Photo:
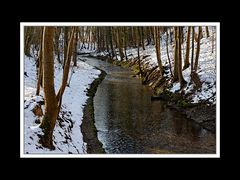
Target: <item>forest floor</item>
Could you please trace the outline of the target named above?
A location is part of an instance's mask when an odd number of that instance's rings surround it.
[[[189,118],[194,120],[205,128],[213,132],[216,132],[216,79],[217,73],[216,66],[217,62],[216,53],[216,44],[212,40],[215,35],[215,30],[210,27],[209,29],[211,36],[206,38],[204,29],[203,32],[203,37],[200,42],[200,50],[198,70],[197,75],[191,78],[191,71],[190,66],[183,71],[183,76],[187,84],[180,90],[180,82],[172,82],[172,77],[170,67],[173,73],[174,61],[173,63],[174,51],[174,47],[169,44],[169,55],[171,64],[170,65],[167,57],[166,40],[165,41],[166,36],[163,36],[161,44],[161,57],[165,72],[164,77],[164,82],[159,76],[159,71],[156,54],[156,50],[154,45],[145,46],[146,49],[140,48],[140,60],[142,75],[140,73],[137,48],[128,48],[126,52],[128,59],[120,60],[118,49],[115,49],[117,56],[112,60],[107,52],[98,52],[85,49],[80,50],[81,53],[90,53],[90,56],[99,58],[123,67],[131,68],[140,79],[141,77],[143,84],[149,85],[154,90],[153,99],[162,99],[167,100],[169,106],[180,111]],[[185,54],[186,48],[186,42],[184,41],[182,50],[182,54]],[[192,49],[190,44],[190,53]],[[195,41],[195,49],[197,45]],[[194,53],[196,55],[196,48]],[[191,52],[190,57],[191,59]]]
[[[58,154],[87,153],[86,142],[85,144],[83,140],[83,136],[81,132],[80,126],[82,122],[84,105],[85,105],[88,98],[87,91],[91,84],[95,79],[99,77],[101,71],[96,69],[89,65],[81,61],[77,61],[77,67],[70,68],[69,76],[68,85],[65,90],[62,101],[62,106],[56,124],[53,135],[53,143],[56,149],[55,150],[51,150],[42,147],[39,143],[39,138],[42,134],[42,130],[39,127],[44,109],[43,91],[41,89],[40,95],[36,97],[36,86],[37,82],[36,77],[36,66],[34,58],[30,58],[25,56],[24,63],[24,127],[24,152],[22,153],[29,154],[51,153]],[[55,59],[55,76],[54,80],[55,86],[55,91],[59,90],[62,80],[62,67]],[[38,111],[37,116],[33,112],[36,105],[40,105],[41,109],[36,110]]]

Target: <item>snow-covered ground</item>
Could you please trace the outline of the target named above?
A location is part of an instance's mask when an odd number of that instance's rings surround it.
[[[65,154],[72,153],[86,153],[86,145],[83,141],[83,139],[80,127],[82,119],[83,113],[83,106],[88,98],[86,94],[87,89],[94,79],[96,79],[100,73],[100,71],[85,63],[81,61],[77,61],[77,67],[71,68],[69,74],[69,80],[71,77],[70,86],[67,86],[63,95],[61,113],[60,111],[59,115],[61,119],[57,121],[54,131],[54,137],[53,139],[56,149],[52,151],[46,148],[44,148],[38,143],[39,137],[42,133],[41,129],[39,128],[39,124],[34,121],[39,118],[35,116],[32,110],[37,102],[42,101],[44,94],[42,89],[40,93],[40,96],[36,96],[36,67],[35,62],[33,58],[25,57],[24,62],[24,72],[28,73],[24,77],[24,145],[24,153],[29,154],[36,153],[34,154],[47,153],[61,153]],[[62,80],[62,68],[60,64],[59,65],[55,59],[55,77],[54,81],[55,85],[55,91],[57,92],[60,87]],[[44,112],[44,105],[41,106]]]
[[[216,53],[216,27],[212,26],[209,26],[209,36],[207,39],[206,36],[205,27],[202,28],[203,33],[203,37],[200,42],[200,51],[198,69],[198,73],[200,80],[202,83],[202,87],[197,91],[188,97],[193,103],[197,103],[203,100],[205,100],[212,96],[214,97],[209,99],[209,101],[214,104],[216,103],[216,66],[217,62]],[[140,56],[144,56],[149,55],[144,61],[150,68],[158,65],[157,63],[156,50],[154,45],[145,46],[145,51],[140,47]],[[166,42],[166,33],[161,36],[161,59],[164,66],[169,66],[167,57]],[[182,90],[185,94],[190,93],[193,88],[193,84],[190,84],[191,77],[190,76],[191,70],[190,72],[190,66],[183,71],[183,76],[188,85],[184,88]],[[129,59],[137,57],[137,48],[127,48],[127,54]],[[168,46],[170,61],[171,61],[172,73],[174,66],[173,62],[174,52],[174,48],[169,42],[169,48]],[[187,28],[185,27],[183,31],[184,33],[184,41],[182,47],[182,59],[186,58],[185,57],[186,47],[186,38]],[[179,82],[173,84],[173,85],[169,90],[172,92],[178,91],[180,88]],[[107,55],[107,52],[99,52],[101,53],[92,52],[91,55],[96,56],[98,55],[101,56]],[[194,54],[194,61],[195,59],[197,43],[195,41],[194,45],[195,49]],[[190,39],[190,60],[191,56],[192,44],[191,46],[192,36]],[[212,38],[214,38],[214,49],[212,54]],[[117,59],[120,60],[120,55],[119,57],[118,49],[116,49],[117,55]],[[195,27],[195,33],[198,34],[198,27]],[[167,77],[170,77],[170,71],[168,71]]]

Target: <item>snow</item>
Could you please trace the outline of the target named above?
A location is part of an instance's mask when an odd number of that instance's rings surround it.
[[[69,80],[71,76],[70,87],[67,86],[63,95],[61,111],[60,111],[59,115],[63,120],[57,120],[54,131],[53,136],[54,145],[56,148],[55,150],[51,150],[42,147],[39,143],[39,135],[43,135],[41,128],[39,128],[39,124],[34,121],[39,118],[34,115],[32,111],[37,102],[43,101],[44,94],[42,88],[40,92],[40,96],[36,96],[36,67],[35,63],[34,58],[30,58],[25,56],[24,63],[24,70],[27,74],[27,76],[24,76],[24,154],[60,153],[66,154],[71,153],[86,153],[86,143],[84,143],[80,127],[83,115],[83,106],[86,102],[87,98],[86,91],[87,89],[94,79],[96,79],[100,73],[100,71],[89,65],[81,61],[77,61],[77,67],[71,68],[69,74]],[[60,64],[59,65],[55,59],[55,91],[57,92],[61,85],[62,79],[62,68]],[[44,105],[42,105],[42,109],[44,112]]]

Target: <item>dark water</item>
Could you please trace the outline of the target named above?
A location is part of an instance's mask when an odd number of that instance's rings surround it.
[[[107,153],[135,154],[146,153],[215,153],[215,135],[199,126],[199,125],[186,118],[174,110],[167,108],[165,102],[159,101],[151,101],[151,95],[150,90],[147,86],[143,86],[138,78],[132,78],[132,74],[130,71],[103,61],[92,58],[85,58],[84,58],[88,64],[95,66],[107,72],[107,75],[99,86],[94,98],[94,102],[95,124],[98,131],[98,139],[103,143],[103,147]]]

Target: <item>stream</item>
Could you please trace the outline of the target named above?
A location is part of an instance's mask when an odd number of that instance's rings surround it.
[[[106,153],[113,154],[162,154],[167,153],[194,154],[207,153],[209,154],[216,153],[216,138],[214,134],[204,129],[192,120],[188,119],[177,111],[166,106],[166,102],[160,101],[151,101],[151,91],[149,87],[142,85],[140,80],[132,75],[134,74],[129,70],[95,58],[80,56],[87,63],[103,70],[107,73],[106,77],[98,87],[97,91],[94,98],[94,108],[95,124],[99,141],[101,142]]]

